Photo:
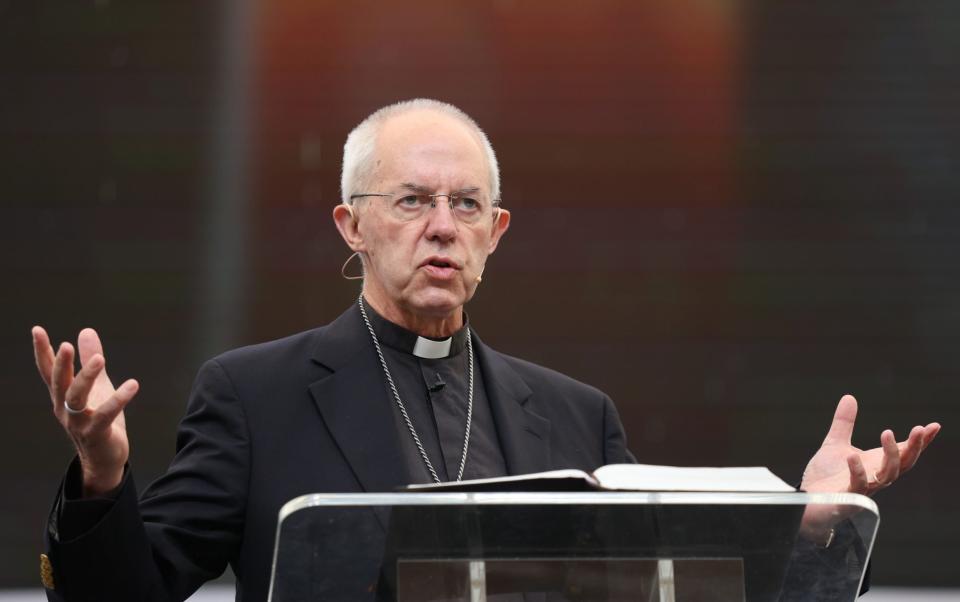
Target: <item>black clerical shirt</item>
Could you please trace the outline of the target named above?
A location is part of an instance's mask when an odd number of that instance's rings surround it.
[[[380,343],[389,369],[401,399],[427,455],[441,481],[456,481],[462,456],[469,394],[469,356],[467,348],[469,329],[466,324],[450,338],[449,350],[445,357],[433,358],[418,357],[414,352],[419,336],[381,317],[365,302],[365,309]],[[472,419],[467,457],[463,475],[463,480],[502,476],[506,475],[506,467],[484,386],[484,380],[475,356],[474,361],[474,393]],[[392,408],[409,483],[431,483],[432,478],[389,387],[385,375],[380,374]]]

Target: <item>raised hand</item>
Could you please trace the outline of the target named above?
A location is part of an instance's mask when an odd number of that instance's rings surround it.
[[[81,369],[79,373],[74,373],[75,352],[71,343],[63,342],[55,354],[45,330],[37,325],[32,331],[34,350],[38,370],[49,391],[54,414],[75,445],[82,467],[84,496],[100,495],[114,489],[122,480],[124,466],[129,455],[129,444],[126,431],[123,410],[140,388],[137,381],[130,379],[115,389],[106,372],[102,346],[96,331],[88,328],[81,331],[78,340]]]
[[[933,441],[940,429],[940,424],[935,422],[924,426],[913,426],[906,440],[897,443],[892,430],[884,430],[880,436],[880,446],[872,449],[862,450],[852,445],[852,436],[857,413],[857,402],[853,396],[845,395],[839,402],[830,428],[820,448],[809,462],[804,472],[801,489],[808,492],[855,493],[870,495],[881,489],[889,486],[915,465],[921,453]],[[841,518],[843,513],[835,508],[809,507],[804,516],[804,527],[811,533],[828,529]]]

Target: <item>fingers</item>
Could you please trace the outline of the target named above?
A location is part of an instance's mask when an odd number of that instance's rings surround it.
[[[36,364],[41,377],[49,389],[51,387],[53,375],[53,368],[55,356],[48,336],[45,330],[39,326],[33,326],[32,331],[33,346]]]
[[[915,426],[911,431],[906,441],[898,443],[900,454],[900,473],[905,472],[914,466],[924,446],[924,428],[920,426]]]
[[[847,459],[848,468],[850,473],[850,492],[854,493],[867,494],[870,483],[866,471],[858,454],[854,453],[849,455]]]
[[[129,379],[122,384],[106,401],[96,408],[95,413],[91,415],[92,422],[94,427],[109,427],[112,423],[130,402],[139,390],[139,383],[133,379]]]
[[[91,328],[86,328],[81,330],[78,336],[78,349],[81,365],[83,365],[95,355],[103,355],[103,347],[97,332]]]
[[[86,363],[81,369],[66,392],[64,400],[68,407],[75,412],[79,412],[86,408],[90,391],[99,375],[104,368],[105,362],[104,357],[98,353],[87,359]]]
[[[941,428],[941,424],[935,422],[927,425],[924,428],[922,449],[926,449],[933,440],[935,439]]]
[[[72,345],[66,342],[61,344],[57,352],[54,362],[51,385],[51,395],[54,405],[55,410],[59,410],[65,398],[66,392],[73,380],[74,372],[74,351]]]
[[[824,444],[838,444],[849,445],[851,442],[854,426],[857,414],[857,403],[855,398],[851,395],[844,395],[838,403],[831,426],[824,440]]]
[[[883,457],[880,469],[875,476],[878,484],[884,486],[888,485],[897,479],[900,473],[901,460],[900,451],[892,431],[888,429],[882,432],[881,437],[881,443],[883,450]]]
[[[914,426],[909,435],[907,440],[898,444],[900,455],[900,474],[912,468],[918,460],[921,454],[937,435],[940,429],[939,423],[931,423],[926,426]]]

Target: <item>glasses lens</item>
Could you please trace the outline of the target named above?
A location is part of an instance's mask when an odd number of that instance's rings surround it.
[[[464,196],[462,197],[452,197],[450,200],[455,215],[464,223],[474,223],[482,218],[489,213],[489,208],[479,197],[472,197]]]
[[[429,195],[421,194],[409,194],[383,199],[390,204],[391,213],[397,218],[403,221],[409,221],[417,219],[426,213],[433,202]]]
[[[391,214],[400,221],[410,221],[418,219],[426,214],[430,209],[439,204],[448,204],[454,215],[461,223],[473,224],[491,217],[498,208],[487,202],[480,196],[457,196],[418,194],[403,194],[383,199],[388,205]]]

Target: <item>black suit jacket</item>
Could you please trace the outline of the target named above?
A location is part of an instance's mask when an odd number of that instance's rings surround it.
[[[74,538],[61,537],[67,525],[58,525],[62,493],[54,505],[48,530],[48,548],[56,589],[47,591],[49,600],[181,601],[206,581],[219,576],[229,562],[238,580],[238,600],[266,600],[279,507],[294,497],[314,492],[383,492],[405,484],[398,432],[380,366],[356,305],[329,325],[280,340],[230,351],[206,363],[200,370],[177,435],[177,453],[168,471],[146,490],[138,503],[132,476],[128,474],[113,505],[93,528]],[[537,365],[495,352],[474,336],[477,357],[509,474],[518,474],[563,468],[593,469],[604,464],[633,461],[626,448],[623,429],[612,401],[599,390]]]

